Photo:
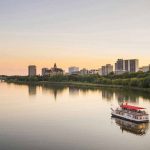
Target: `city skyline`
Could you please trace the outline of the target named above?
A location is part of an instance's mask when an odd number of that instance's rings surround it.
[[[51,67],[55,61],[62,69],[63,67],[66,71],[71,65],[89,69],[92,68],[98,68],[106,64],[114,64],[118,58],[127,59],[136,58],[140,60],[140,66],[144,66],[150,63],[149,54],[150,56],[150,18],[149,20],[150,13],[149,4],[150,6],[150,1],[146,0],[142,1],[138,0],[125,0],[120,1],[116,0],[108,0],[104,1],[100,0],[80,0],[75,1],[71,0],[42,0],[44,1],[36,0],[25,0],[27,1],[19,0],[8,0],[4,1],[0,1],[0,38],[1,42],[0,47],[0,74],[13,75],[26,75],[27,69],[26,69],[29,64],[34,64],[38,67],[37,74],[41,73],[41,67]]]
[[[53,67],[44,67],[40,68],[41,70],[41,72],[37,74],[36,72],[37,70],[37,66],[33,65],[29,65],[28,67],[28,75],[31,76],[40,75],[44,76],[55,75],[62,74],[60,75],[66,74],[70,74],[68,75],[75,74],[79,74],[83,75],[90,74],[98,74],[104,76],[109,74],[113,72],[114,73],[117,75],[119,75],[123,74],[127,72],[132,73],[139,72],[146,72],[150,71],[150,64],[149,64],[145,66],[139,66],[139,60],[137,59],[117,59],[115,63],[116,64],[108,64],[108,63],[104,65],[99,67],[100,68],[91,68],[85,67],[87,68],[81,68],[77,66],[72,66],[70,65],[67,70],[64,70],[64,68],[58,68],[56,63],[55,62]],[[32,68],[31,71],[29,68]]]
[[[99,65],[92,64],[91,66],[85,65],[83,67],[75,65],[67,64],[67,67],[63,68],[65,67],[62,67],[64,65],[59,64],[55,62],[55,63],[52,63],[48,65],[47,66],[43,64],[42,66],[38,66],[37,64],[28,64],[28,66],[25,66],[23,70],[24,70],[23,73],[13,74],[0,74],[3,75],[28,75],[28,69],[27,67],[31,66],[35,66],[36,68],[36,74],[38,75],[42,74],[42,69],[45,68],[43,69],[48,68],[46,69],[52,68],[53,64],[58,64],[60,68],[62,68],[65,73],[68,73],[69,72],[69,68],[74,67],[78,67],[80,71],[81,70],[84,69],[91,70],[96,69],[100,69],[105,66],[110,65],[112,65],[113,69],[113,71],[115,71],[115,67],[116,61],[121,59],[122,60],[138,60],[140,62],[140,60],[136,58],[131,59],[127,59],[119,58],[115,60],[114,60],[112,64],[112,62],[108,63],[107,62],[102,64],[99,63]],[[139,63],[138,67],[139,71],[141,68],[148,67],[150,65],[149,63],[144,65],[140,65],[144,63],[140,63]],[[98,67],[93,67],[96,66]]]

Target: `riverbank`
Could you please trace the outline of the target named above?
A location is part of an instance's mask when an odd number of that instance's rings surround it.
[[[4,82],[11,83],[19,84],[34,85],[55,85],[60,86],[75,87],[90,88],[99,88],[103,87],[114,88],[120,88],[124,89],[141,91],[150,92],[150,88],[144,88],[134,87],[119,85],[113,85],[99,84],[80,82],[59,82],[43,81],[25,81],[27,82],[23,81],[6,81]]]
[[[116,88],[133,89],[142,91],[146,91],[150,92],[150,72],[145,73],[139,72],[135,73],[128,73],[120,75],[117,75],[111,74],[107,76],[101,76],[97,74],[93,75],[63,75],[45,76],[7,76],[5,79],[6,82],[11,82],[25,84],[55,84],[65,86],[88,87],[92,88],[97,87],[95,88],[104,87]]]

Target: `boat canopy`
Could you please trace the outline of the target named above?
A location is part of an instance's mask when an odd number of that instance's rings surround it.
[[[134,110],[138,110],[145,109],[145,108],[134,106],[130,106],[132,105],[124,104],[126,105],[122,105],[119,107],[126,109]]]

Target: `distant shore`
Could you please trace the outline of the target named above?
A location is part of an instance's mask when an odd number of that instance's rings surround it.
[[[106,76],[101,76],[97,74],[91,75],[63,75],[57,74],[59,75],[45,76],[6,76],[4,80],[9,83],[28,84],[44,85],[45,84],[55,84],[63,86],[68,86],[85,87],[96,88],[103,87],[116,88],[133,89],[141,91],[146,91],[150,92],[150,72],[142,73],[144,72],[138,72],[134,73],[127,73],[119,75],[117,75],[113,74],[113,73]]]

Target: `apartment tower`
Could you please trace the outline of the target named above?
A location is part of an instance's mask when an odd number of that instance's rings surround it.
[[[28,66],[28,76],[36,76],[36,66],[35,65],[32,65]]]

